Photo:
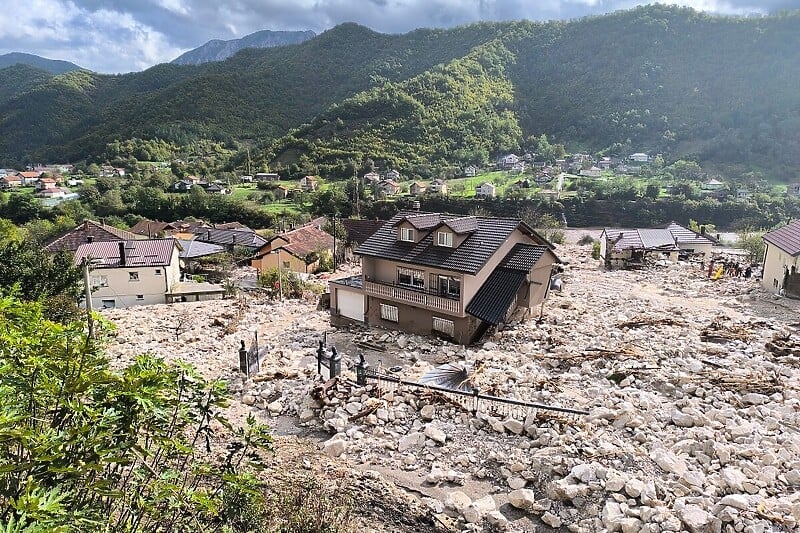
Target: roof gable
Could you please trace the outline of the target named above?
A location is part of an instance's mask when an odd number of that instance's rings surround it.
[[[767,233],[763,236],[764,241],[777,247],[793,256],[800,254],[800,220],[796,220],[783,227]]]
[[[86,220],[71,230],[54,239],[44,246],[44,250],[48,252],[67,251],[76,251],[81,244],[92,242],[105,242],[110,241],[133,240],[139,238],[134,233],[103,224],[92,220]]]

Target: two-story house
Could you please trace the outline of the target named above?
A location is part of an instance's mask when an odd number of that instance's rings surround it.
[[[475,187],[475,196],[479,198],[494,198],[496,194],[496,188],[494,184],[490,182],[485,182]]]
[[[795,220],[787,225],[767,233],[763,237],[766,247],[763,265],[762,287],[769,291],[800,299],[800,220]]]
[[[131,240],[112,242],[93,242],[80,245],[75,252],[75,264],[80,267],[85,259],[90,263],[90,280],[92,292],[92,304],[94,308],[117,308],[149,304],[162,304],[168,301],[167,296],[180,281],[179,253],[180,249],[176,239]]]
[[[527,313],[545,299],[554,265],[559,261],[548,242],[521,220],[433,213],[406,212],[397,214],[363,243],[355,253],[361,257],[362,275],[331,282],[331,322],[335,325],[357,322],[415,333],[443,335],[462,345],[479,340],[489,327],[505,323],[518,309]]]

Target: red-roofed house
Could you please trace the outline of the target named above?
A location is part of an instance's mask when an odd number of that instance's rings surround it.
[[[54,239],[44,246],[44,251],[48,252],[71,251],[75,252],[80,245],[85,243],[132,240],[139,238],[136,234],[97,222],[90,220],[85,221],[69,231]]]
[[[0,189],[9,189],[22,186],[23,182],[22,178],[17,175],[7,175],[0,178]]]
[[[766,244],[766,248],[763,269],[762,284],[767,290],[777,293],[783,291],[784,295],[800,298],[800,219],[785,226],[765,234],[763,238]]]
[[[334,237],[313,225],[307,225],[274,237],[258,250],[251,260],[251,265],[260,272],[265,270],[278,268],[279,260],[282,269],[289,271],[304,273],[312,273],[318,268],[321,256],[325,254],[332,255],[334,244]]]
[[[43,191],[49,189],[57,189],[57,181],[52,178],[42,177],[44,178],[40,178],[36,181],[34,186],[36,191]]]

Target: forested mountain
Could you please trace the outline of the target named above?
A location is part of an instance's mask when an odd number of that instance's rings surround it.
[[[19,64],[34,67],[48,72],[52,74],[61,74],[75,70],[80,70],[81,67],[68,61],[58,60],[54,60],[26,53],[14,52],[0,55],[0,69]]]
[[[238,39],[226,40],[212,40],[197,48],[186,52],[172,61],[172,63],[182,65],[197,65],[208,62],[226,60],[244,48],[267,48],[301,43],[316,36],[313,31],[280,31],[262,30]]]
[[[687,9],[656,5],[568,22],[483,23],[446,30],[419,30],[403,35],[383,35],[353,24],[341,25],[297,46],[243,50],[227,61],[194,66],[160,65],[140,73],[108,76],[79,71],[43,80],[32,88],[18,81],[25,73],[14,72],[0,87],[0,164],[49,159],[75,160],[98,155],[111,139],[156,138],[182,143],[205,137],[234,144],[245,140],[265,147],[260,156],[269,164],[334,172],[344,161],[383,160],[388,164],[402,166],[435,162],[460,163],[484,161],[501,151],[527,149],[529,136],[546,133],[551,142],[565,143],[569,149],[623,154],[635,151],[662,152],[669,159],[692,157],[704,163],[724,165],[755,165],[784,177],[792,175],[800,152],[800,30],[800,14],[758,18],[713,17]]]

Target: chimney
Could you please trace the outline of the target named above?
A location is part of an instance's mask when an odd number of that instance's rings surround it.
[[[125,242],[123,241],[119,241],[118,243],[120,258],[119,262],[121,266],[125,266],[126,264],[125,247]]]
[[[418,201],[413,201],[412,204],[412,210],[416,211],[420,211],[420,202]]]
[[[703,224],[703,226],[700,226],[700,233],[701,235],[705,235],[706,233],[706,228]]]
[[[86,240],[87,238],[87,243],[92,243],[93,241],[93,236],[91,235],[87,235]]]
[[[84,221],[84,230],[88,230],[89,228],[89,221],[90,220],[86,219]]]

